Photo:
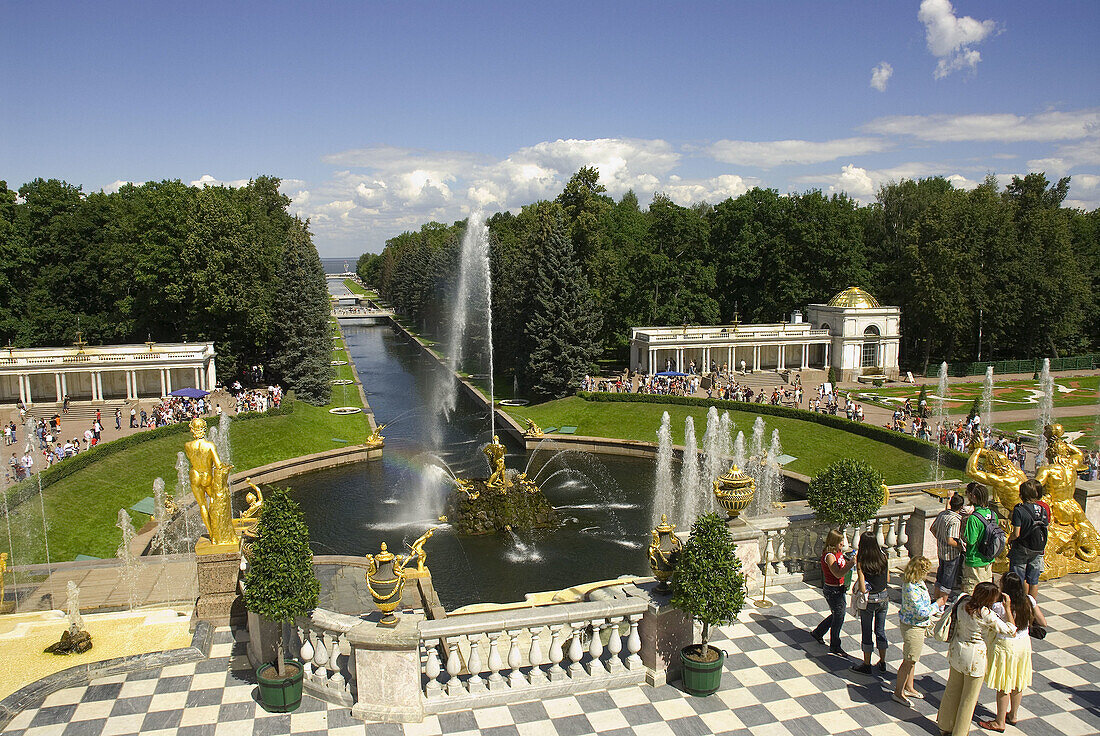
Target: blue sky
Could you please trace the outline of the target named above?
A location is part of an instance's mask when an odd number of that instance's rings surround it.
[[[322,256],[350,256],[381,248],[386,238],[433,218],[449,223],[477,207],[492,212],[555,196],[577,167],[595,164],[613,196],[634,188],[644,205],[659,190],[681,203],[722,200],[758,185],[789,191],[845,191],[866,203],[886,181],[939,174],[970,187],[992,172],[1002,180],[1034,170],[1073,177],[1069,204],[1090,209],[1100,206],[1100,2],[979,2],[975,0],[891,0],[887,2],[523,3],[28,3],[3,0],[0,33],[0,177],[14,187],[37,176],[62,178],[91,191],[164,178],[195,182],[239,182],[264,173],[281,177],[296,212],[309,217]]]

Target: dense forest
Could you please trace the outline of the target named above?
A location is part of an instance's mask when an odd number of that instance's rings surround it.
[[[541,331],[549,314],[567,309],[585,316],[568,337],[580,341],[569,357],[582,362],[566,371],[576,376],[595,355],[624,368],[631,326],[729,323],[736,317],[747,322],[777,322],[808,303],[822,302],[849,285],[863,286],[884,303],[902,307],[903,363],[920,372],[931,362],[1071,355],[1100,348],[1100,209],[1087,212],[1061,207],[1069,188],[1069,177],[1051,184],[1042,173],[1015,178],[1004,188],[992,177],[973,190],[960,190],[941,177],[884,185],[873,204],[863,206],[847,196],[812,191],[787,195],[760,187],[714,205],[679,206],[659,193],[644,211],[631,191],[617,201],[605,194],[595,169],[585,168],[576,173],[556,199],[489,217],[493,282],[494,349],[498,373],[514,372],[526,392],[542,379],[547,336]],[[381,254],[365,254],[358,262],[359,274],[426,332],[438,332],[454,289],[464,221],[448,226],[433,222],[390,239]],[[570,294],[543,294],[550,267],[568,275]]]
[[[79,187],[61,181],[37,179],[13,191],[0,180],[0,343],[26,347],[70,345],[79,331],[90,344],[213,340],[217,354],[219,379],[228,381],[251,365],[265,364],[268,379],[281,381],[305,400],[324,403],[329,395],[331,374],[327,292],[323,270],[306,223],[288,213],[289,199],[278,192],[277,178],[261,177],[242,187],[192,187],[175,180],[124,186],[116,193],[83,193]]]

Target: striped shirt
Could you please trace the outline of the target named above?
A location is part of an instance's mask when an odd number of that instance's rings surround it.
[[[947,544],[949,539],[959,539],[961,535],[961,514],[950,510],[945,510],[939,514],[934,521],[931,530],[937,539],[937,555],[942,560],[953,560],[961,554],[960,548]]]

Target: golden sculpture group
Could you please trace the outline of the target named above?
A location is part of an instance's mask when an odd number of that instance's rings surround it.
[[[208,533],[208,537],[196,543],[196,553],[203,554],[239,551],[240,539],[234,526],[232,516],[231,495],[228,483],[229,473],[233,466],[224,464],[220,458],[214,444],[206,438],[207,423],[201,418],[194,418],[189,425],[193,439],[185,443],[184,451],[191,467],[189,477],[191,489],[198,505],[201,517]]]
[[[389,425],[383,424],[377,426],[367,438],[364,444],[369,448],[375,448],[384,446],[384,437],[380,432]]]
[[[489,463],[491,470],[490,476],[484,480],[484,490],[506,494],[513,489],[524,491],[530,493],[539,493],[539,488],[535,483],[527,479],[526,473],[516,473],[513,478],[508,477],[505,465],[506,448],[500,443],[498,435],[493,435],[493,441],[484,447],[483,451]],[[465,493],[470,500],[477,500],[481,492],[478,488],[477,479],[464,479],[456,477],[454,483],[457,489]]]
[[[1084,468],[1084,456],[1081,450],[1064,439],[1064,431],[1060,424],[1045,426],[1044,435],[1047,446],[1045,456],[1046,463],[1037,470],[1035,477],[1043,486],[1052,514],[1044,560],[1044,570],[1041,579],[1054,579],[1071,573],[1100,572],[1100,534],[1088,520],[1074,496],[1079,470]],[[971,478],[991,488],[1002,523],[1008,533],[1012,509],[1019,500],[1019,486],[1028,476],[1012,463],[1004,453],[985,448],[979,438],[972,446],[966,472]],[[1007,570],[1007,556],[1003,555],[993,563],[995,572]]]

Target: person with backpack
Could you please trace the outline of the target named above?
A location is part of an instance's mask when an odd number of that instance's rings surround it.
[[[972,481],[967,487],[967,498],[974,507],[974,511],[967,517],[963,532],[963,540],[966,546],[963,557],[962,578],[961,587],[964,593],[971,593],[978,583],[992,580],[991,568],[992,562],[1004,549],[1007,538],[1005,531],[1000,527],[996,513],[990,507],[989,491],[985,485]]]
[[[1008,557],[1010,570],[1016,573],[1026,586],[1028,594],[1034,599],[1037,595],[1039,578],[1044,570],[1044,553],[1046,548],[1050,520],[1049,507],[1040,502],[1043,489],[1041,484],[1036,479],[1029,479],[1020,485],[1020,503],[1015,505],[1011,517],[1012,531],[1008,538],[1011,545]]]
[[[937,541],[938,564],[935,587],[936,602],[940,609],[945,607],[953,589],[958,585],[963,550],[962,533],[964,499],[959,493],[953,493],[948,502],[948,507],[937,516],[930,528]]]

